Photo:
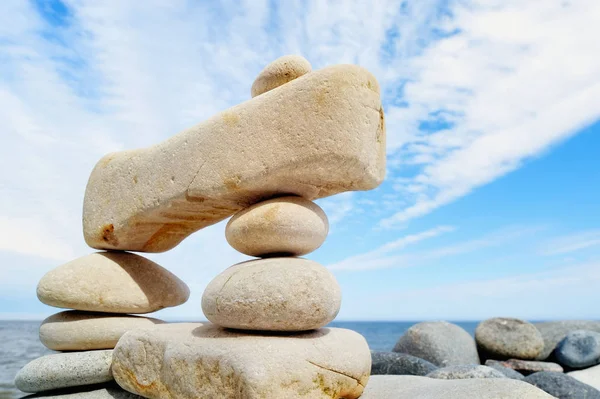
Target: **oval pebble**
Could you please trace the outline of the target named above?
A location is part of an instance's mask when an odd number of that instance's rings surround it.
[[[502,359],[513,358],[529,360],[536,359],[542,351],[544,346],[544,342],[540,333],[534,325],[523,320],[512,318],[493,318],[481,322],[477,327],[475,333],[475,339],[479,348],[482,350],[483,354],[495,359],[498,358]]]
[[[255,97],[280,86],[310,72],[312,68],[309,62],[303,57],[296,55],[286,55],[275,60],[266,66],[259,74],[252,85],[251,92],[251,96]]]
[[[307,254],[317,249],[325,241],[329,228],[327,217],[322,209],[313,202],[300,197],[288,196],[273,199],[258,203],[237,213],[231,218],[226,227],[226,239],[233,248],[247,255],[260,257],[281,256],[299,256]]]
[[[568,334],[557,346],[554,353],[557,361],[562,365],[574,369],[579,369],[589,367],[600,363],[600,333],[582,330],[576,330]]]
[[[102,383],[112,380],[111,366],[113,350],[102,350],[100,351],[93,351],[53,354],[48,355],[35,359],[23,367],[15,377],[15,386],[22,391],[33,393],[62,388]]]
[[[338,313],[341,303],[341,290],[333,275],[323,266],[315,262],[300,258],[272,258],[244,262],[230,267],[210,282],[204,292],[202,300],[202,309],[208,320],[219,326],[238,329],[274,331],[301,331],[319,328],[329,323]]]
[[[125,313],[147,313],[185,303],[189,297],[189,289],[186,284],[170,272],[152,261],[136,254],[124,252],[98,252],[79,258],[55,268],[44,275],[37,286],[37,295],[40,301],[51,306],[62,308],[96,312]]]

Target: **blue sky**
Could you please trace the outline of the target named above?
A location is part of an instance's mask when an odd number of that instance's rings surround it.
[[[95,162],[107,152],[152,145],[224,109],[249,99],[251,82],[264,65],[284,54],[302,54],[318,69],[335,63],[361,64],[375,74],[382,86],[387,125],[388,167],[386,181],[377,190],[343,194],[318,201],[330,217],[331,231],[326,243],[309,257],[332,269],[342,286],[343,304],[338,320],[412,320],[435,319],[470,320],[496,316],[514,316],[532,319],[599,318],[600,248],[600,156],[600,54],[596,38],[600,36],[600,3],[592,0],[437,1],[433,0],[364,2],[290,1],[281,9],[273,2],[150,1],[146,2],[38,1],[0,1],[0,175],[0,318],[42,318],[57,311],[37,302],[34,288],[43,274],[68,260],[94,252],[84,244],[81,229],[81,208],[86,181]],[[224,222],[198,232],[168,253],[147,255],[185,280],[193,291],[190,300],[182,306],[155,313],[166,319],[204,319],[199,304],[204,287],[221,270],[247,258],[228,247],[224,237]]]

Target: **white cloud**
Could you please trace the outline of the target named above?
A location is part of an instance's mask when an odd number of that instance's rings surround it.
[[[409,103],[406,109],[393,111],[390,129],[403,124],[414,127],[419,121],[441,121],[449,125],[442,133],[429,134],[413,130],[414,136],[407,140],[401,154],[408,163],[422,164],[422,169],[407,185],[400,185],[400,193],[426,192],[411,204],[381,222],[382,226],[392,226],[424,215],[521,166],[524,161],[542,153],[600,117],[600,53],[589,51],[595,47],[594,38],[600,36],[600,3],[593,1],[566,2],[562,1],[514,1],[490,2],[469,1],[454,4],[452,11],[455,17],[445,25],[446,30],[460,30],[456,34],[432,44],[419,56],[408,61],[414,75],[406,85],[404,99]]]
[[[287,1],[283,4],[263,1],[224,2],[152,1],[140,2],[67,0],[69,15],[56,27],[36,11],[34,2],[0,1],[0,171],[0,263],[16,254],[46,258],[49,269],[59,261],[92,251],[82,242],[81,209],[87,177],[97,160],[107,152],[146,146],[167,138],[225,108],[247,100],[254,77],[264,65],[282,54],[297,53],[305,55],[316,68],[343,62],[362,64],[376,75],[384,90],[388,128],[389,170],[400,194],[371,197],[368,204],[360,194],[346,194],[322,201],[332,223],[343,227],[348,216],[368,207],[388,214],[400,204],[405,209],[386,220],[385,225],[394,225],[426,213],[519,166],[523,160],[536,155],[597,117],[599,54],[594,52],[599,6],[594,0],[566,3],[561,0],[450,3],[450,12],[439,11],[447,2],[440,0],[404,1]],[[221,269],[241,259],[227,246],[219,226],[202,231],[168,254],[153,257],[194,286],[193,303],[172,312],[200,313],[198,305],[200,290]],[[428,133],[418,127],[434,113],[452,124],[444,132]],[[392,249],[368,263],[373,268],[395,266]],[[439,41],[439,32],[456,29],[462,32]],[[401,176],[407,164],[419,171],[416,175]],[[392,245],[394,251],[411,243],[400,241]],[[11,285],[11,273],[6,274],[2,284]]]

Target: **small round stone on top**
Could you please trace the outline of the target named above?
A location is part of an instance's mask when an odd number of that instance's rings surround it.
[[[303,57],[296,55],[287,55],[279,58],[267,65],[260,73],[253,83],[251,90],[251,94],[253,98],[257,96],[280,86],[310,72],[312,68],[309,62]]]

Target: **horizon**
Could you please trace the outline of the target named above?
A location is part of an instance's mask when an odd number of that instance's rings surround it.
[[[600,53],[592,51],[600,34],[600,2],[548,0],[541,11],[537,1],[508,1],[490,5],[435,0],[373,4],[316,2],[279,6],[265,2],[250,2],[232,8],[220,3],[181,3],[185,11],[167,3],[37,1],[0,1],[0,113],[3,144],[0,149],[0,318],[33,315],[42,319],[62,310],[40,304],[35,294],[39,278],[57,266],[93,252],[83,241],[81,213],[86,182],[94,165],[106,153],[151,146],[250,98],[251,83],[266,64],[285,54],[303,54],[315,69],[349,62],[366,68],[379,80],[387,126],[387,174],[382,186],[368,192],[349,192],[317,200],[328,216],[331,230],[323,246],[306,257],[328,267],[340,284],[343,299],[338,321],[403,322],[430,320],[476,321],[500,315],[531,320],[599,319],[600,247],[600,156]],[[227,245],[224,221],[200,230],[166,253],[139,253],[171,271],[191,287],[188,303],[145,315],[167,320],[204,318],[200,304],[205,286],[228,266],[250,259]]]

